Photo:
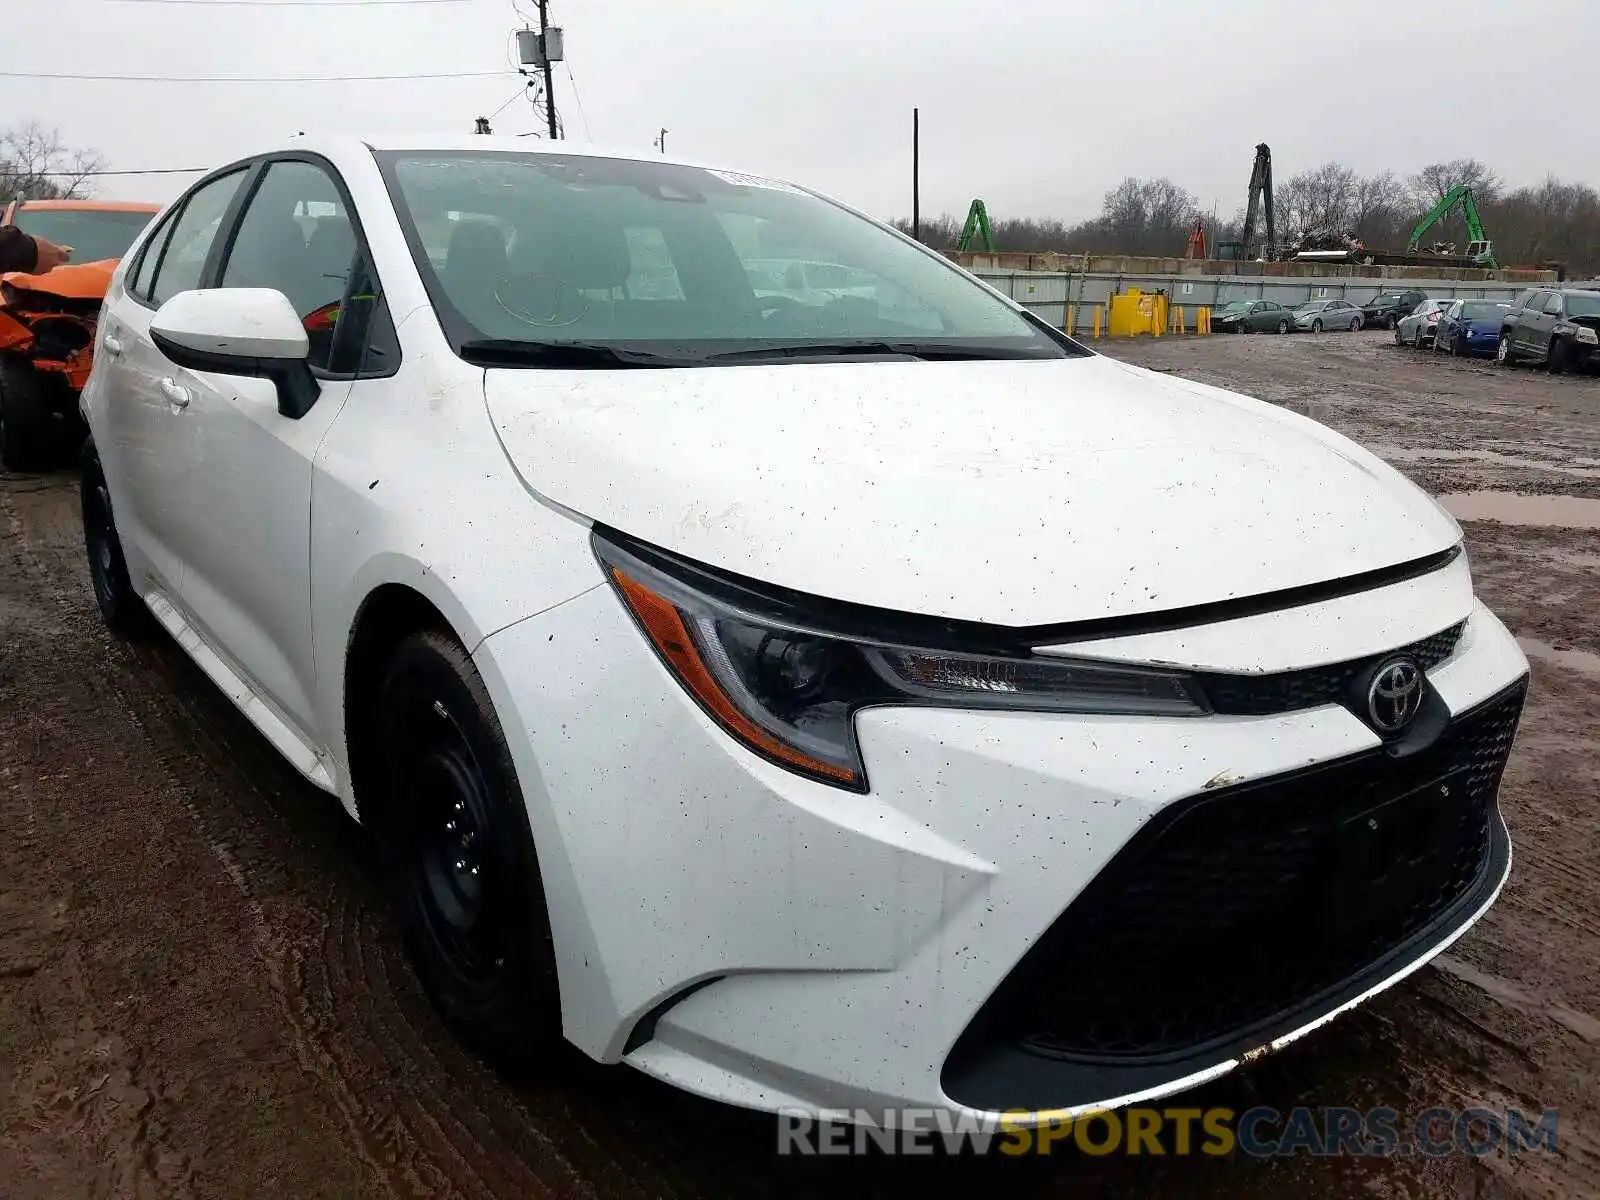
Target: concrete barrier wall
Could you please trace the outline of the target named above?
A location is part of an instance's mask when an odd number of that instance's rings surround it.
[[[1440,263],[1434,266],[1371,266],[1323,261],[1290,261],[1278,262],[1188,259],[1125,255],[1003,252],[945,251],[947,257],[972,272],[1020,272],[1060,274],[1111,274],[1256,278],[1335,278],[1389,280],[1403,287],[1420,280],[1445,280],[1466,283],[1503,283],[1527,286],[1556,282],[1555,271],[1509,268],[1491,270]]]
[[[1309,299],[1343,299],[1358,305],[1384,292],[1416,289],[1436,298],[1510,300],[1531,284],[1507,281],[1410,278],[1404,280],[1330,277],[1292,278],[1256,276],[1003,271],[979,268],[972,273],[1058,328],[1065,328],[1068,307],[1073,308],[1075,329],[1086,332],[1092,323],[1094,308],[1108,304],[1110,297],[1133,286],[1147,292],[1166,291],[1172,307],[1185,309],[1186,325],[1194,327],[1193,310],[1202,307],[1216,308],[1232,300],[1270,299],[1290,308]]]

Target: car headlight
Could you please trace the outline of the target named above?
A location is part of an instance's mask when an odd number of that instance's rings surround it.
[[[1575,333],[1575,337],[1577,341],[1590,344],[1600,343],[1600,333],[1593,329],[1586,327],[1577,327]]]
[[[919,642],[917,634],[900,635],[895,618],[869,609],[866,616],[818,601],[778,597],[638,547],[628,548],[596,531],[592,545],[619,598],[669,672],[709,716],[745,747],[798,774],[865,793],[865,770],[855,736],[854,713],[865,707],[885,704],[1125,715],[1200,716],[1209,711],[1196,684],[1184,674],[1012,652]]]

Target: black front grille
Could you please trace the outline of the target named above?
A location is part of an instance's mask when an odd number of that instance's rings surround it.
[[[1452,657],[1466,623],[1461,622],[1439,633],[1381,655],[1308,669],[1252,676],[1203,672],[1197,679],[1214,712],[1236,715],[1262,715],[1345,702],[1357,677],[1376,663],[1401,654],[1413,658],[1426,672]]]
[[[1245,1049],[1247,1039],[1287,1032],[1325,997],[1358,979],[1404,945],[1460,919],[1492,883],[1491,845],[1502,845],[1494,799],[1522,709],[1525,683],[1453,720],[1431,747],[1404,757],[1380,750],[1298,773],[1183,801],[1157,816],[1085,890],[1003,983],[966,1033],[951,1060],[972,1063],[1001,1043],[1032,1058],[1133,1065],[1179,1060],[1220,1047]]]

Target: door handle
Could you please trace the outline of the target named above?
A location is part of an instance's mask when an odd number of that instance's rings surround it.
[[[107,353],[113,356],[119,356],[123,351],[123,345],[120,339],[107,332],[103,340],[103,346]]]
[[[190,402],[190,393],[173,379],[169,377],[165,377],[160,380],[160,387],[163,394],[171,405],[175,408],[180,409],[186,408]]]

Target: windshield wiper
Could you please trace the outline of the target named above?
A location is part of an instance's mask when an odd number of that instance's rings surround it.
[[[725,351],[708,355],[705,361],[713,363],[763,359],[832,358],[859,356],[888,356],[908,357],[930,361],[974,361],[992,359],[1028,359],[1046,357],[1035,352],[1007,350],[972,344],[906,341],[843,340],[835,342],[810,342],[795,344],[778,344]]]
[[[596,368],[650,368],[684,366],[697,360],[663,356],[595,342],[545,342],[517,339],[483,338],[464,341],[458,351],[467,362],[484,367],[539,367],[575,369]]]

